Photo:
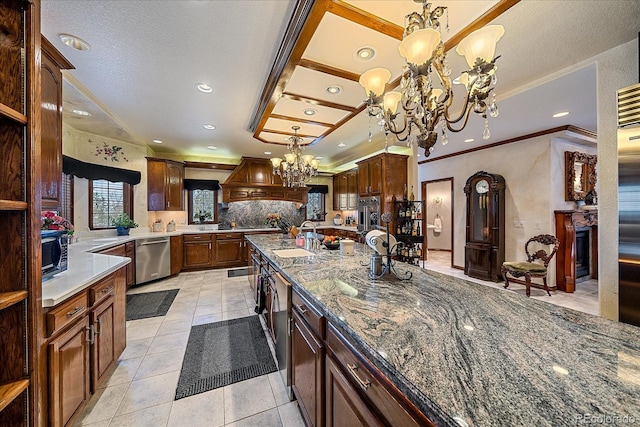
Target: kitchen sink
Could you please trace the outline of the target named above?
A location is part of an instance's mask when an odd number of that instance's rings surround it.
[[[299,257],[314,256],[314,253],[301,248],[297,248],[293,249],[289,249],[275,250],[273,252],[278,256],[284,258]]]

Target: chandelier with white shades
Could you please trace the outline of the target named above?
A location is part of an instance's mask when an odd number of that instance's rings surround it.
[[[431,11],[431,3],[424,0],[413,0],[423,5],[422,14],[414,12],[406,16],[403,38],[398,49],[407,62],[403,67],[399,91],[383,92],[392,75],[388,69],[374,68],[363,73],[359,80],[367,95],[368,115],[379,119],[378,123],[387,135],[391,132],[400,142],[406,142],[410,146],[415,143],[425,150],[425,157],[431,154],[440,132],[444,146],[448,143],[447,131],[460,132],[466,125],[471,111],[481,115],[485,122],[483,140],[490,137],[487,113],[492,117],[498,117],[498,108],[493,95],[489,104],[487,99],[496,82],[496,61],[499,57],[493,57],[497,43],[505,32],[501,25],[489,25],[471,33],[460,42],[456,51],[465,58],[470,68],[452,82],[440,31],[440,19],[445,13],[448,22],[448,12],[446,7],[440,6]],[[462,85],[466,90],[462,111],[456,116],[452,116],[457,110],[450,111],[454,96],[451,83]],[[434,87],[433,75],[437,76],[441,87]],[[368,137],[371,141],[371,130]]]
[[[284,155],[285,159],[279,158],[270,158],[272,165],[274,174],[281,175],[283,186],[288,187],[306,187],[305,181],[311,177],[317,175],[319,161],[312,154],[302,155],[303,147],[299,145],[304,139],[296,134],[300,127],[298,126],[291,126],[295,134],[288,139],[289,143],[288,148],[291,152]]]

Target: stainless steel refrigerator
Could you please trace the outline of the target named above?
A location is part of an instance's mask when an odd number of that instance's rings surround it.
[[[640,125],[640,84],[618,91],[619,119],[619,127],[625,129],[618,142],[618,175],[619,180],[618,195],[619,217],[619,321],[640,326]]]

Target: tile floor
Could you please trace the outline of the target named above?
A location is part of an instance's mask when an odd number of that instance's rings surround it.
[[[227,426],[276,426],[293,427],[304,426],[297,404],[288,400],[284,386],[278,372],[251,379],[175,401],[174,397],[191,326],[253,315],[254,302],[246,277],[228,278],[226,269],[209,271],[182,273],[176,277],[133,288],[130,293],[147,292],[179,288],[180,290],[166,316],[127,322],[127,347],[118,361],[117,367],[94,396],[76,422],[76,426],[84,425],[98,427],[133,426],[137,427],[182,426],[204,427]]]
[[[599,315],[598,288],[598,280],[587,280],[576,285],[576,291],[573,293],[566,293],[562,291],[551,291],[551,298],[543,289],[531,288],[531,298],[595,315]],[[511,292],[515,292],[524,296],[526,295],[525,286],[515,283],[511,283],[509,288],[505,290],[503,286],[503,282],[499,283],[472,278],[465,275],[463,270],[451,268],[451,253],[443,251],[435,251],[429,250],[428,259],[423,263],[423,267],[449,275],[484,285]]]
[[[94,396],[76,422],[76,426],[84,425],[98,427],[133,426],[137,427],[182,426],[212,427],[219,426],[279,426],[290,427],[304,426],[296,403],[288,400],[282,380],[277,372],[237,383],[222,388],[173,401],[191,326],[252,315],[254,303],[246,277],[228,278],[226,269],[209,271],[182,273],[178,276],[132,289],[129,293],[135,293],[180,288],[179,292],[166,316],[127,322],[127,348],[119,359],[117,368]],[[595,279],[578,284],[576,292],[570,295],[557,290],[550,298],[543,290],[531,288],[531,297],[569,308],[598,315],[598,285]],[[423,267],[503,290],[502,284],[468,278],[462,270],[450,268],[450,253],[431,251]],[[525,294],[525,286],[514,284],[505,291]]]

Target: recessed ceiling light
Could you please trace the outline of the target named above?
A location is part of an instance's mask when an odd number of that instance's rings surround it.
[[[80,38],[71,34],[59,33],[58,36],[61,41],[66,45],[72,48],[77,50],[84,51],[90,50],[91,46],[87,42]]]
[[[324,158],[321,156],[315,156],[315,159],[320,160]]]
[[[204,127],[204,128],[208,130],[213,130],[217,128],[213,125],[209,124],[206,124],[202,126]]]
[[[474,142],[474,139],[472,138],[468,138],[470,139],[465,139],[464,141],[465,143],[469,143]]]
[[[369,47],[364,47],[362,48],[361,48],[356,51],[356,55],[359,59],[364,60],[371,60],[375,55],[375,51],[373,48]]]
[[[217,147],[215,146],[207,146],[207,149],[213,150],[217,150]]]
[[[303,110],[303,113],[308,116],[312,116],[316,114],[317,112],[317,110],[310,108],[306,108],[308,109]]]
[[[347,145],[344,143],[340,143],[339,142],[338,147],[344,147]]]
[[[336,95],[340,93],[341,93],[342,89],[340,86],[336,85],[326,86],[326,92],[330,93],[328,94]]]
[[[197,85],[196,83],[196,88],[200,91],[204,93],[210,93],[214,90],[213,89],[210,85],[203,83],[198,83]]]
[[[563,117],[569,115],[569,112],[565,111],[566,112],[561,112],[557,113],[552,116],[554,118],[558,118]]]
[[[86,111],[83,110],[73,109],[72,112],[77,115],[82,116],[90,116],[90,113]]]
[[[270,155],[273,154],[269,151],[265,151],[264,154],[266,155]]]
[[[153,142],[158,144],[162,144],[163,142],[162,140],[154,139]]]

